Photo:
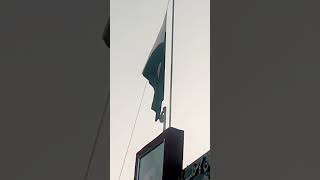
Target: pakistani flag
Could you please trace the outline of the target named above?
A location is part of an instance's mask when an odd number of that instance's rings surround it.
[[[147,79],[154,90],[154,95],[151,109],[155,111],[156,112],[155,121],[156,121],[161,118],[160,117],[162,103],[164,96],[164,87],[165,65],[165,51],[166,25],[166,15],[162,25],[162,26],[150,54],[147,62],[145,66],[142,75]]]

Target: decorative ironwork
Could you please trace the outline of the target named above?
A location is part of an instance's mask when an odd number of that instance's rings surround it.
[[[199,158],[194,162],[185,168],[182,173],[182,179],[180,180],[209,180],[210,178],[210,152],[208,152]]]

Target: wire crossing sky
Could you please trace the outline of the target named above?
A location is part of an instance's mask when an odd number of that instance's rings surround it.
[[[171,45],[171,25],[172,7],[170,2],[167,10],[167,5],[168,1],[150,0],[111,0],[111,39],[112,45],[110,59],[110,89],[111,96],[110,109],[110,140],[111,180],[118,179],[138,108],[141,95],[146,80],[141,74],[155,41],[167,11],[167,29],[166,52],[165,94],[163,105],[169,107],[169,92]],[[173,61],[174,61],[173,77],[172,126],[185,131],[184,152],[184,167],[198,158],[210,149],[210,33],[210,0],[175,0],[174,39]],[[121,176],[121,180],[133,179],[134,173],[135,154],[145,145],[162,132],[162,124],[154,121],[155,112],[150,109],[154,93],[152,88],[148,83],[142,103],[140,112]]]

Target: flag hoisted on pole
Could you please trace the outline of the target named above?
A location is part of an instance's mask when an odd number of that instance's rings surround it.
[[[150,85],[153,87],[154,91],[154,95],[151,109],[155,111],[156,115],[155,117],[155,121],[157,121],[161,116],[161,110],[162,102],[164,98],[164,87],[165,65],[165,60],[166,38],[166,18],[167,14],[166,12],[164,20],[159,33],[152,49],[147,62],[143,70],[143,76],[148,80]]]

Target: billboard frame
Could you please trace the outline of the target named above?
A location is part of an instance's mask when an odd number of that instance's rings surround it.
[[[135,169],[134,176],[134,180],[138,180],[139,168],[139,163],[140,159],[146,155],[162,143],[164,143],[163,165],[163,169],[162,180],[176,180],[180,178],[182,172],[183,152],[184,136],[184,132],[181,130],[174,128],[170,127],[164,131],[157,137],[149,143],[143,147],[140,151],[136,153]]]

